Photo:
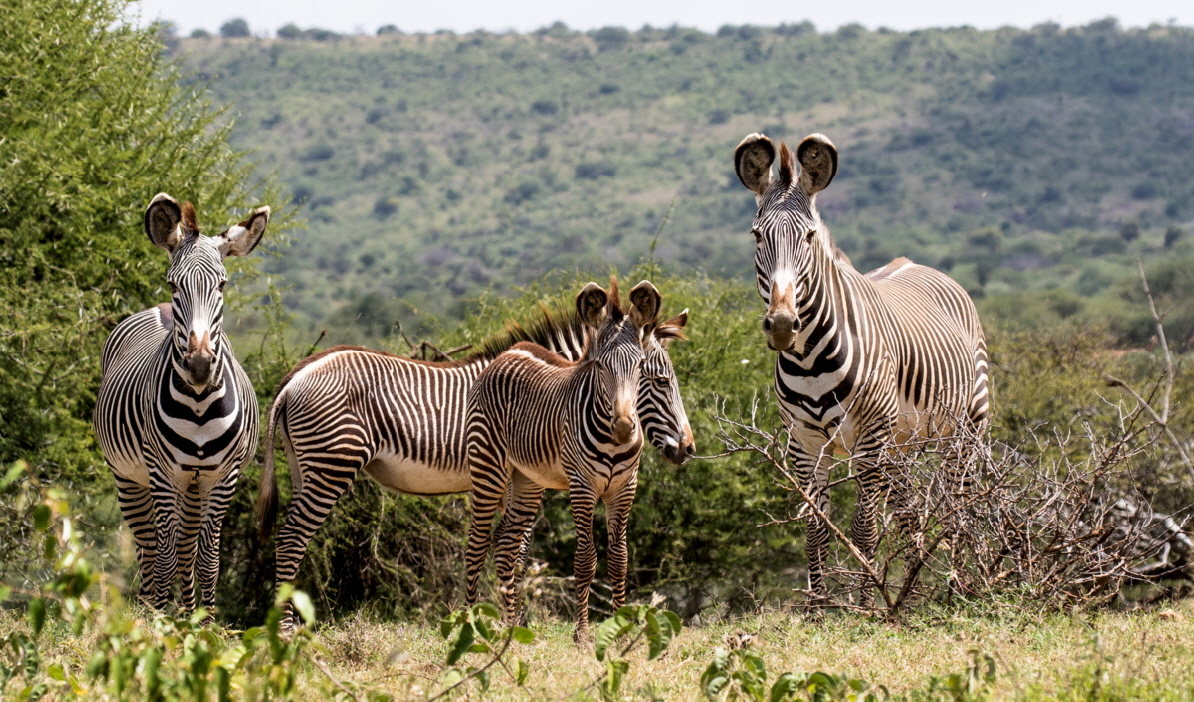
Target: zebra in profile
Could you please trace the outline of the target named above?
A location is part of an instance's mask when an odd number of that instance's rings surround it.
[[[267,420],[264,466],[257,503],[260,537],[267,540],[277,521],[278,500],[272,455],[275,433],[280,436],[292,478],[293,492],[286,519],[276,541],[276,585],[294,581],[310,540],[362,470],[388,490],[413,495],[435,495],[468,492],[472,487],[467,461],[465,424],[467,396],[476,378],[498,355],[520,342],[533,342],[569,359],[581,359],[592,333],[575,313],[553,314],[541,306],[539,319],[526,327],[511,323],[506,333],[489,340],[466,358],[451,362],[427,362],[356,347],[340,346],[312,355],[298,364],[280,383]],[[646,343],[647,349],[638,395],[638,412],[645,435],[669,463],[681,465],[695,454],[693,438],[667,347],[673,339],[682,339],[687,317],[687,311],[653,327]],[[293,611],[286,610],[282,625],[287,631],[294,627]]]
[[[985,437],[988,423],[988,357],[982,328],[974,305],[966,291],[945,274],[901,257],[866,275],[859,274],[835,245],[815,206],[815,195],[830,183],[837,171],[838,153],[828,138],[817,133],[805,138],[792,153],[785,142],[780,145],[778,179],[771,174],[777,151],[769,138],[757,133],[747,136],[736,149],[734,163],[740,182],[755,194],[758,210],[753,222],[757,290],[768,308],[762,323],[770,349],[777,351],[774,388],[789,435],[787,454],[795,474],[824,514],[828,514],[827,482],[834,452],[850,454],[858,480],[858,502],[852,525],[852,539],[865,558],[872,559],[878,542],[877,507],[889,484],[887,452],[914,440],[949,439],[959,433]],[[807,532],[810,600],[821,603],[827,597],[822,571],[827,553],[828,529],[819,519],[809,517]],[[914,535],[911,510],[901,510],[899,490],[892,490],[898,526]],[[865,583],[859,600],[866,607],[873,605],[873,591]]]
[[[505,501],[504,515],[496,539],[496,572],[506,619],[516,620],[516,568],[525,556],[526,535],[546,489],[568,490],[577,534],[577,552],[574,567],[577,597],[576,641],[589,640],[588,599],[596,568],[596,552],[592,530],[596,501],[605,502],[609,537],[608,568],[614,608],[624,605],[627,567],[626,523],[635,494],[642,439],[637,416],[637,395],[644,354],[662,300],[656,288],[645,280],[630,291],[631,308],[624,312],[614,280],[609,294],[593,282],[585,286],[576,298],[578,316],[594,333],[581,359],[573,362],[535,344],[519,343],[493,361],[477,378],[468,402],[468,462],[472,480],[472,512],[466,556],[468,604],[477,601],[480,576],[489,550],[493,518]]]
[[[174,582],[181,577],[181,603],[187,611],[196,608],[196,579],[201,595],[199,604],[213,612],[218,571],[221,524],[243,463],[255,454],[259,430],[258,403],[250,381],[237,362],[222,328],[226,256],[247,256],[259,242],[269,221],[270,207],[259,207],[244,221],[215,237],[201,236],[193,206],[162,193],[153,198],[144,216],[144,228],[151,241],[171,255],[166,277],[173,301],[136,313],[119,324],[106,341],[102,356],[102,378],[94,416],[94,428],[103,453],[116,479],[119,505],[137,546],[141,599],[159,609],[170,603]]]

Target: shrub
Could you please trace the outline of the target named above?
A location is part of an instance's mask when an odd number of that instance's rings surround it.
[[[220,36],[226,38],[239,38],[250,37],[251,35],[248,23],[243,18],[235,18],[227,21],[220,28]]]

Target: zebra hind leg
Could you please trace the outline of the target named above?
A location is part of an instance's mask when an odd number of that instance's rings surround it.
[[[470,498],[471,515],[466,552],[466,601],[470,606],[478,601],[480,580],[489,552],[493,520],[503,499],[512,476],[506,464],[505,453],[495,448],[488,435],[481,433],[475,435],[470,430],[468,455],[470,473],[473,487]]]
[[[154,573],[156,554],[156,540],[153,505],[149,488],[137,484],[114,474],[117,483],[118,501],[123,517],[129,528],[136,547],[140,580],[138,597],[145,604],[152,607],[157,606]]]
[[[303,478],[289,505],[285,522],[277,537],[275,551],[275,588],[294,581],[310,541],[327,518],[336,503],[353,484],[356,474],[365,461],[359,461],[360,465],[339,470],[335,473],[303,471]],[[282,633],[291,634],[296,627],[295,616],[292,605],[288,602],[283,605],[283,615],[280,626]],[[218,542],[218,526],[213,524],[213,538]],[[218,562],[213,566],[218,569]]]

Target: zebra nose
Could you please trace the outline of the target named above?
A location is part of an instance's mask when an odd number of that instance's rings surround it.
[[[194,384],[199,386],[206,385],[210,379],[213,358],[210,355],[201,353],[192,355],[185,360],[185,364],[191,376],[191,379]]]
[[[763,321],[763,329],[768,339],[768,345],[772,350],[785,351],[791,348],[794,342],[794,333],[795,321],[794,316],[783,312],[776,312],[766,316]]]
[[[616,419],[613,426],[614,432],[614,440],[616,444],[621,445],[629,442],[633,435],[634,427],[634,423],[630,418],[622,416]]]

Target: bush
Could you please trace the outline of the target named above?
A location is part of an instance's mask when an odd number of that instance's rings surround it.
[[[226,38],[239,38],[250,37],[251,34],[248,23],[242,18],[234,18],[224,23],[220,28],[220,36]]]
[[[290,23],[278,29],[276,33],[278,37],[292,40],[302,38],[303,32],[296,24]]]
[[[620,48],[627,44],[632,37],[629,31],[622,27],[606,26],[593,32],[591,35],[597,44],[600,51],[608,51]]]
[[[167,258],[143,234],[141,217],[148,202],[160,190],[197,203],[205,229],[221,228],[248,206],[268,202],[281,214],[282,201],[271,187],[254,189],[250,164],[226,143],[233,124],[197,88],[182,86],[179,71],[164,59],[156,27],[139,28],[121,21],[128,4],[123,0],[84,0],[62,4],[17,0],[6,5],[7,21],[0,23],[0,72],[7,76],[0,98],[0,162],[5,163],[0,187],[0,263],[6,274],[0,289],[0,462],[22,457],[63,484],[79,477],[90,489],[111,484],[89,428],[99,376],[99,354],[104,338],[116,323],[131,312],[166,299],[162,293]],[[233,272],[252,270],[252,258],[232,267]]]

